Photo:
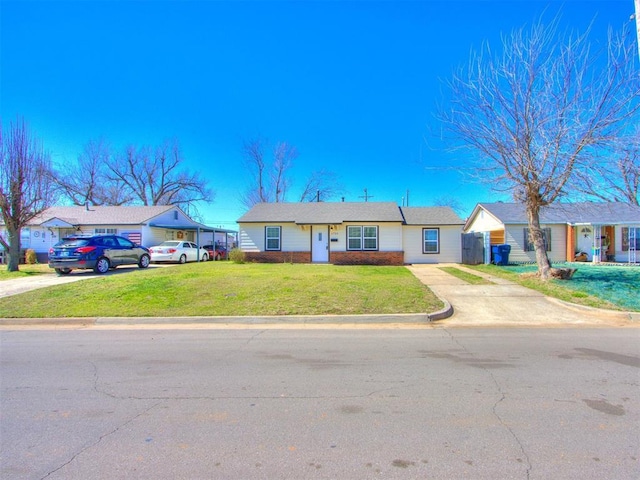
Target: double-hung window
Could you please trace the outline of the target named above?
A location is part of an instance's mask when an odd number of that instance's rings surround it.
[[[529,228],[524,228],[524,243],[525,247],[524,251],[535,251],[535,247],[533,243],[530,238],[529,232]],[[543,228],[542,230],[544,243],[546,251],[551,251],[551,228]]]
[[[378,250],[378,226],[347,226],[347,250]]]
[[[265,229],[265,243],[267,251],[281,251],[281,226],[266,226]]]
[[[435,253],[439,253],[439,228],[423,228],[423,253],[428,254]]]

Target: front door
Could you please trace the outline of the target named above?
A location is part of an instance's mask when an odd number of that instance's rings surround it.
[[[312,226],[312,240],[311,244],[312,250],[312,262],[316,263],[325,263],[329,261],[329,231],[328,226]]]

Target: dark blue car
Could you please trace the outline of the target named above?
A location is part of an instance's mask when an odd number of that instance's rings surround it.
[[[91,269],[100,274],[106,273],[110,268],[128,264],[136,264],[141,268],[147,268],[150,263],[150,256],[147,248],[134,243],[123,237],[112,235],[96,235],[92,236],[70,236],[64,238],[49,250],[49,267],[54,268],[58,275],[67,275],[74,269]]]

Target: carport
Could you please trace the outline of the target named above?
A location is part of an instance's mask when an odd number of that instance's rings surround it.
[[[222,245],[224,246],[227,252],[233,247],[237,237],[238,231],[209,226],[195,222],[179,224],[168,224],[151,222],[148,226],[176,232],[176,236],[178,239],[178,232],[195,232],[195,242],[198,246],[202,246],[204,242],[201,241],[201,234],[211,233],[212,237],[212,243],[216,244],[216,233],[223,237]]]

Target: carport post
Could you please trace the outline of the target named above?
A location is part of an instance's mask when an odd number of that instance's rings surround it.
[[[196,229],[196,242],[198,247],[197,254],[198,262],[202,261],[201,260],[200,255],[200,249],[201,245],[200,240],[200,228],[199,225]]]

